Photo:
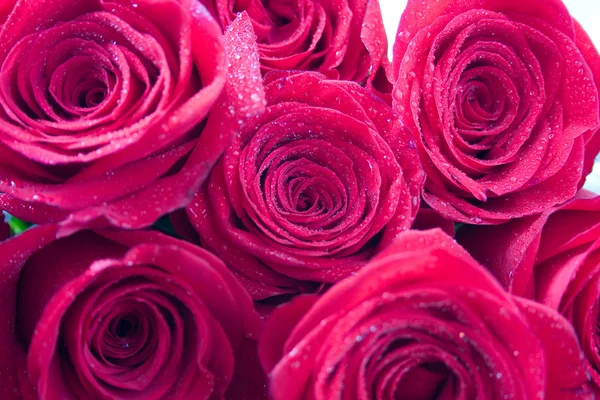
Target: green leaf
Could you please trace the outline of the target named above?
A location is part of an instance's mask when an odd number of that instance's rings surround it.
[[[3,212],[5,221],[10,227],[11,229],[12,235],[17,235],[22,233],[26,230],[30,228],[33,224],[28,223],[17,218],[5,212]]]

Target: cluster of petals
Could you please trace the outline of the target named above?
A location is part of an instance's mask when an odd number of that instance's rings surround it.
[[[401,20],[394,48],[394,107],[403,122],[414,133],[427,178],[422,195],[428,205],[450,220],[470,224],[496,224],[520,217],[539,213],[572,198],[583,183],[600,148],[598,85],[600,78],[600,58],[586,33],[572,18],[561,0],[504,1],[500,0],[447,0],[425,2],[410,0]]]

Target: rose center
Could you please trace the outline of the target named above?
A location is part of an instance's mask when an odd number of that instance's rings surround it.
[[[319,195],[317,192],[311,190],[307,190],[299,195],[298,200],[296,206],[296,210],[299,212],[305,212],[309,210],[314,208],[318,209],[323,208],[320,206]]]
[[[399,379],[398,385],[395,387],[394,399],[427,400],[441,398],[452,398],[454,391],[454,381],[453,376],[446,366],[441,363],[425,363],[415,366],[404,373]]]
[[[75,55],[56,68],[52,76],[48,90],[50,95],[49,100],[56,118],[64,118],[70,120],[92,115],[98,116],[104,112],[102,106],[113,93],[117,80],[113,65],[106,61],[102,64],[102,58],[79,55]]]
[[[459,86],[457,97],[457,103],[460,108],[459,112],[462,125],[461,128],[472,129],[470,130],[480,131],[492,128],[496,125],[502,111],[501,106],[501,101],[495,97],[488,86],[483,82],[474,80],[467,82]]]
[[[488,113],[492,112],[491,107],[492,102],[490,98],[489,91],[485,88],[481,88],[480,85],[472,85],[472,87],[468,88],[467,93],[466,99],[468,103],[478,107],[482,110]]]
[[[143,321],[144,317],[138,313],[133,313],[119,314],[112,317],[106,327],[104,331],[99,338],[97,350],[99,355],[104,351],[101,349],[115,349],[113,351],[103,354],[117,363],[125,360],[135,353],[143,350],[148,345],[148,340],[152,340],[152,335],[149,329],[151,325],[151,321]]]
[[[120,338],[125,338],[134,333],[137,327],[138,322],[136,320],[132,320],[127,318],[122,318],[117,321],[116,324],[114,333]]]
[[[312,200],[305,197],[300,199],[297,206],[297,210],[301,212],[306,211],[312,206]]]
[[[283,187],[287,186],[287,195],[283,195],[281,199],[286,198],[282,202],[285,212],[294,214],[297,213],[303,215],[325,215],[339,202],[334,200],[335,185],[329,180],[322,177],[292,176],[287,179]]]
[[[96,106],[102,103],[106,96],[107,92],[106,88],[102,88],[98,87],[99,88],[94,88],[90,90],[86,93],[81,93],[79,96],[79,106],[83,108],[91,108]]]

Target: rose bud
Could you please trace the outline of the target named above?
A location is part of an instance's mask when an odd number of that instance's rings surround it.
[[[220,0],[202,0],[213,12],[223,28],[227,27],[240,11],[247,11],[257,36],[262,68],[265,73],[272,70],[306,70],[320,72],[333,79],[349,80],[364,84],[379,94],[386,94],[388,98],[392,88],[385,71],[391,67],[387,57],[387,38],[383,23],[380,6],[378,0],[322,0],[276,1]]]
[[[212,171],[210,177],[186,209],[190,221],[198,233],[201,245],[214,252],[226,262],[255,299],[314,290],[321,283],[333,283],[357,271],[378,251],[388,245],[398,233],[409,228],[418,208],[422,172],[411,137],[394,118],[390,106],[354,82],[328,81],[321,74],[305,72],[281,76],[271,73],[266,84],[267,110],[263,115],[252,120],[244,127]]]
[[[409,0],[399,26],[394,52],[395,87],[393,92],[394,106],[401,119],[414,134],[427,177],[423,192],[424,201],[442,215],[453,221],[472,224],[499,224],[518,217],[536,214],[572,198],[590,171],[600,144],[598,86],[600,82],[600,57],[587,35],[572,18],[560,0],[501,1],[497,0]]]
[[[0,206],[23,220],[38,223],[57,222],[72,214],[68,224],[74,228],[94,220],[126,228],[149,226],[162,215],[187,204],[241,124],[264,107],[259,64],[250,21],[242,17],[233,23],[223,38],[219,26],[202,5],[192,0],[87,0],[19,0],[0,32],[0,174]]]
[[[596,386],[597,393],[600,394],[600,356],[598,352],[600,341],[598,327],[600,312],[600,198],[588,192],[583,191],[571,202],[536,216],[531,216],[493,227],[464,226],[456,237],[473,256],[489,269],[510,292],[533,299],[557,310],[573,324],[587,360],[588,370]]]
[[[33,228],[0,244],[0,291],[2,298],[0,333],[0,398],[50,399],[223,399],[224,393],[237,383],[232,380],[235,365],[243,362],[237,355],[259,336],[262,322],[254,310],[251,298],[221,261],[203,249],[156,232],[134,231],[87,230],[56,240],[57,225],[46,225]]]
[[[259,343],[259,353],[266,371],[270,371],[270,391],[273,400],[383,399],[483,399],[490,400],[513,399],[592,399],[579,347],[570,324],[553,310],[528,300],[512,296],[505,292],[490,274],[440,230],[405,232],[387,249],[357,274],[337,284],[322,296],[310,295],[300,296],[275,310],[269,319]]]

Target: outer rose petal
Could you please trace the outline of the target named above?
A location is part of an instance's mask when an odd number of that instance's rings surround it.
[[[587,239],[570,245],[571,237],[583,236],[585,232],[599,222],[593,214],[581,215],[584,219],[569,220],[574,217],[567,218],[560,227],[555,224],[549,227],[554,227],[559,231],[553,231],[544,238],[545,243],[543,248],[553,253],[545,254],[540,252],[540,242],[544,228],[550,216],[561,210],[593,210],[598,208],[599,200],[588,191],[581,191],[575,199],[562,206],[557,207],[542,214],[512,221],[508,223],[491,227],[466,225],[457,233],[457,241],[468,250],[471,255],[490,270],[505,288],[517,295],[533,299],[535,295],[534,267],[537,263],[549,258],[561,252],[570,250]]]
[[[591,392],[588,387],[589,379],[582,367],[582,363],[584,358],[582,353],[578,351],[579,347],[573,328],[569,322],[549,308],[529,300],[515,297],[516,302],[527,319],[533,331],[541,341],[547,356],[545,365],[548,370],[548,375],[553,378],[548,380],[548,400],[590,398]]]
[[[1,3],[0,4],[0,27],[5,22],[13,8],[16,2],[16,0],[8,0]]]
[[[190,222],[184,209],[179,209],[169,215],[169,219],[176,233],[185,240],[191,243],[199,243],[199,239],[198,235],[196,231]]]
[[[502,12],[515,12],[522,13],[545,20],[562,30],[562,32],[573,38],[574,34],[572,19],[563,2],[559,0],[533,0],[525,3],[514,0],[505,1],[501,0],[443,0],[433,2],[429,1],[424,4],[416,0],[408,0],[406,8],[402,15],[394,46],[394,79],[398,79],[398,73],[401,61],[411,40],[418,31],[429,25],[439,16],[450,14],[456,15],[472,9],[484,9]]]
[[[539,243],[541,229],[548,218],[548,213],[517,219],[508,223],[496,226],[484,226],[476,227],[472,225],[464,225],[457,234],[457,241],[468,250],[471,255],[483,265],[487,267],[507,290],[517,295],[533,299],[534,294],[533,273],[533,266]],[[486,237],[490,240],[481,240]]]
[[[29,230],[18,236],[1,243],[0,250],[0,281],[3,305],[0,310],[2,316],[0,330],[0,340],[2,352],[0,359],[0,390],[5,398],[19,398],[20,392],[19,386],[22,379],[26,378],[18,369],[19,364],[14,361],[20,359],[24,366],[24,355],[15,336],[15,328],[17,304],[17,286],[20,273],[27,260],[37,249],[50,243],[57,231],[56,226],[49,225]]]
[[[598,289],[600,250],[600,198],[582,190],[574,200],[539,215],[513,221],[493,228],[466,226],[458,232],[457,239],[481,262],[513,293],[528,297],[558,311],[572,323],[585,353],[588,370],[595,384],[594,390],[598,391],[600,387],[600,376],[597,371],[600,364],[597,353],[598,339],[596,328],[598,315],[600,294]],[[488,238],[482,242],[481,237]]]
[[[431,229],[438,228],[442,229],[445,233],[452,237],[454,236],[455,232],[455,227],[453,222],[443,217],[433,210],[434,209],[423,207],[423,204],[418,212],[414,223],[411,229],[422,230],[427,230]]]
[[[353,5],[354,9],[365,7],[364,19],[361,25],[360,32],[360,38],[370,56],[370,61],[369,72],[367,80],[367,88],[369,88],[376,94],[381,97],[389,103],[392,101],[390,95],[392,88],[389,76],[391,73],[391,64],[387,56],[388,43],[381,13],[381,8],[378,0],[360,0]],[[354,68],[355,62],[347,55],[341,68],[347,67]],[[357,19],[358,15],[357,11],[353,9],[353,19]],[[348,43],[356,42],[351,35]],[[351,45],[349,54],[354,50]],[[355,77],[356,81],[358,81],[358,76]],[[346,74],[342,73],[342,77]]]
[[[503,398],[503,394],[525,399],[541,396],[554,399],[565,398],[565,393],[574,398],[591,398],[577,343],[566,321],[549,309],[520,299],[512,298],[462,249],[439,230],[423,232],[410,231],[400,236],[397,241],[356,275],[337,284],[312,304],[312,299],[299,298],[275,311],[269,319],[259,346],[264,368],[270,370],[275,359],[281,358],[271,372],[271,395],[275,399],[382,398],[391,394],[423,396],[426,388],[407,384],[426,378],[442,398],[445,392],[432,375],[416,375],[399,391],[384,390],[365,377],[379,362],[394,376],[393,372],[415,366],[406,360],[419,359],[421,352],[431,356],[424,361],[429,365],[451,365],[458,356],[462,365],[473,367],[478,352],[489,351],[484,364],[506,367],[505,374],[490,371],[490,376],[499,380],[499,386],[492,390],[494,381],[478,381],[479,392],[468,395],[465,390],[476,390],[465,381],[455,388],[466,398]],[[467,344],[477,343],[470,350],[462,349],[459,354],[443,358],[446,343],[451,337],[441,340],[449,331],[466,340]],[[426,298],[441,289],[440,299],[447,307],[440,310],[445,317],[436,314],[428,326],[426,316],[430,306]],[[431,347],[423,347],[407,353],[400,353],[403,347],[408,347],[413,341],[427,343],[438,349],[439,355]],[[454,330],[449,310],[463,310],[461,319],[465,324]],[[481,336],[485,331],[494,343],[487,351]],[[387,347],[373,354],[378,345],[376,338],[389,341]],[[391,354],[404,354],[402,358],[392,359],[386,364],[384,359]],[[401,299],[414,300],[414,307],[408,307]],[[461,376],[465,379],[477,379],[477,373]],[[470,323],[477,324],[476,332],[470,330]],[[398,335],[397,344],[391,341],[394,336]],[[557,361],[564,358],[568,366]],[[283,354],[278,356],[283,342]],[[554,321],[551,329],[547,320]],[[391,307],[384,308],[390,302]]]
[[[319,297],[315,295],[303,295],[295,297],[288,303],[275,309],[269,316],[268,322],[270,329],[265,330],[259,341],[259,354],[262,367],[267,373],[271,372],[284,353],[285,343],[297,324],[316,302]]]
[[[580,49],[585,60],[592,72],[596,86],[600,88],[600,56],[594,45],[588,35],[577,21],[574,21],[576,42],[578,48]],[[582,179],[580,183],[580,189],[585,182],[585,179],[593,169],[595,158],[600,152],[600,135],[598,134],[598,130],[591,130],[585,134],[586,142],[586,152],[584,164],[584,169]]]
[[[254,340],[245,340],[242,346],[236,353],[236,362],[234,375],[231,383],[225,395],[225,399],[230,400],[268,400],[268,380],[266,375],[261,366],[258,353],[258,343]]]
[[[59,221],[67,218],[68,213],[58,208],[41,204],[36,204],[24,202],[8,194],[0,193],[0,208],[4,209],[10,214],[22,220],[33,223],[43,223],[43,221]]]

